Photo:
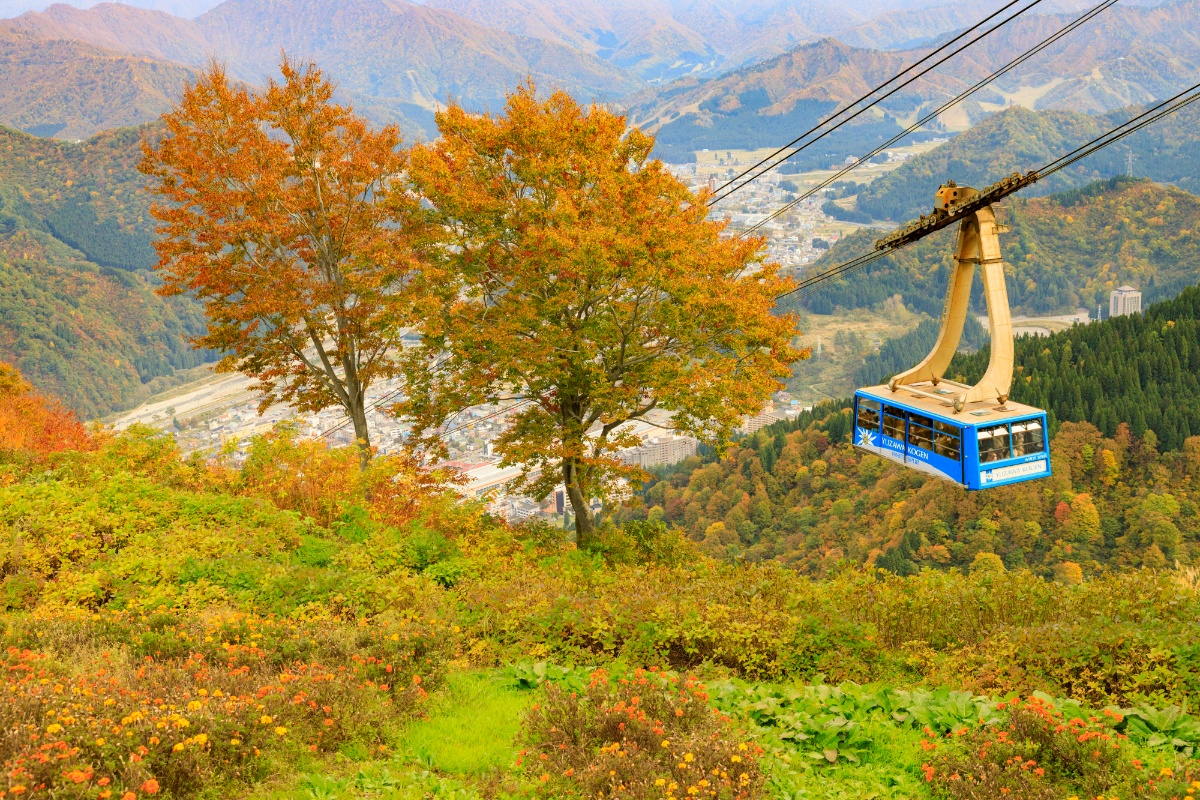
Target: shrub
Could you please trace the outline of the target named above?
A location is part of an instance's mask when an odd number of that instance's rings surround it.
[[[55,619],[34,618],[10,627],[4,635],[4,703],[0,705],[0,756],[9,797],[40,789],[59,797],[121,797],[123,792],[154,793],[145,787],[154,785],[176,797],[189,797],[227,784],[250,783],[271,774],[275,762],[295,759],[303,752],[332,752],[353,743],[375,750],[384,749],[395,726],[421,710],[427,686],[437,686],[448,650],[446,631],[408,618],[347,625],[318,620],[300,624],[242,614],[140,615],[104,613]]]
[[[94,444],[85,427],[58,400],[38,395],[17,370],[0,361],[0,463],[36,459],[66,450],[90,450]],[[0,474],[0,486],[4,477]]]
[[[1099,797],[1104,796],[1169,798],[1177,787],[1160,779],[1174,773],[1168,768],[1157,774],[1131,755],[1125,736],[1116,730],[1124,716],[1111,710],[1087,717],[1077,706],[1060,709],[1044,698],[1033,696],[1024,701],[1017,699],[998,707],[1009,706],[1007,722],[988,728],[961,731],[961,739],[942,746],[948,751],[933,763],[924,765],[926,779],[936,784],[945,795],[956,800],[980,800],[1003,797],[1013,800],[1048,800],[1070,796]],[[932,743],[925,749],[936,750],[939,745]]]
[[[994,553],[986,552],[979,552],[975,557],[971,565],[970,570],[971,574],[994,574],[1003,573],[1005,569],[1002,559]]]
[[[760,798],[764,780],[757,761],[763,752],[757,746],[737,739],[728,719],[711,709],[703,686],[691,677],[681,679],[654,671],[635,670],[629,677],[611,681],[603,670],[596,670],[582,693],[545,683],[545,700],[530,711],[524,731],[526,769],[538,779],[543,797],[595,797],[666,798],[685,797]]]

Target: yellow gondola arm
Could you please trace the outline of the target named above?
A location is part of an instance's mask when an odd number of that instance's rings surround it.
[[[969,306],[971,287],[976,263],[981,267],[988,313],[991,343],[990,361],[987,371],[978,383],[955,397],[946,399],[960,412],[968,403],[996,399],[1002,404],[1007,400],[1011,387],[1014,359],[1012,323],[998,236],[999,230],[992,207],[988,204],[961,219],[956,247],[955,269],[950,278],[938,338],[930,354],[915,367],[894,377],[888,385],[894,392],[902,386],[926,382],[936,385],[941,382],[959,344]],[[969,187],[951,186],[940,188],[935,206],[946,206],[944,195],[948,189],[974,193]]]

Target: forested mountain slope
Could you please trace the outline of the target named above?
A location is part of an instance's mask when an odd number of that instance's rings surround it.
[[[968,566],[979,552],[997,552],[1009,567],[1026,566],[1049,573],[1066,560],[1082,564],[1086,572],[1103,566],[1160,565],[1200,558],[1200,436],[1200,322],[1200,286],[1139,315],[1079,326],[1047,338],[1019,338],[1013,398],[1048,409],[1052,424],[1052,479],[972,493],[849,447],[850,415],[835,403],[801,419],[799,425],[779,423],[739,442],[724,459],[703,463],[697,458],[647,492],[648,508],[626,514],[662,516],[719,556],[781,560],[819,574],[843,558],[873,562],[902,573],[922,567]],[[957,356],[950,370],[961,378],[976,379],[987,363],[987,351]]]
[[[98,264],[125,269],[151,269],[157,259],[151,246],[153,222],[149,215],[149,198],[142,189],[144,178],[137,170],[143,137],[154,134],[154,128],[128,128],[109,131],[78,144],[40,138],[0,127],[0,186],[15,190],[22,203],[23,214],[34,227],[50,232]]]
[[[41,390],[56,395],[87,419],[133,404],[150,391],[151,382],[202,362],[213,354],[192,350],[186,341],[205,330],[199,305],[184,298],[164,300],[153,293],[154,280],[150,273],[156,258],[151,243],[152,226],[137,164],[144,129],[113,131],[78,145],[40,138],[0,128],[0,360],[12,362]]]
[[[875,218],[907,221],[932,208],[932,197],[939,185],[949,179],[979,189],[1014,172],[1036,169],[1134,116],[1141,109],[1127,108],[1099,116],[1064,110],[1035,111],[1017,107],[992,115],[968,131],[915,158],[876,181],[857,196],[858,208]],[[1130,154],[1135,175],[1173,184],[1194,192],[1200,190],[1200,143],[1194,135],[1200,124],[1200,108],[1190,106],[1022,191],[1023,196],[1042,195],[1083,185],[1094,180],[1127,174]]]
[[[185,66],[144,57],[136,57],[75,41],[49,40],[5,28],[6,20],[0,20],[0,124],[46,136],[70,140],[83,139],[105,129],[142,124],[155,119],[166,110],[192,73]]]
[[[1142,315],[1116,317],[1103,322],[1077,326],[1045,338],[1027,336],[1017,339],[1015,379],[1011,395],[1015,400],[1048,410],[1053,421],[1089,421],[1109,437],[1116,435],[1120,423],[1128,423],[1136,437],[1151,429],[1162,449],[1179,450],[1190,436],[1200,434],[1200,288],[1192,287],[1174,299],[1153,305]],[[949,369],[971,382],[978,380],[986,369],[989,351],[986,347],[973,354],[958,354]]]
[[[1142,289],[1146,304],[1170,296],[1200,280],[1200,198],[1177,188],[1146,181],[1117,178],[1047,197],[1011,197],[1004,201],[1011,232],[1000,236],[1001,250],[1007,264],[1009,300],[1015,312],[1035,315],[1108,305],[1108,292],[1126,282]],[[940,315],[953,254],[955,228],[948,228],[824,287],[804,300],[806,306],[824,314],[839,306],[848,309],[874,306],[894,294],[901,294],[906,304],[933,316]],[[862,231],[840,241],[811,269],[820,270],[870,251],[879,231]],[[974,306],[984,313],[980,283],[975,281]],[[790,307],[799,301],[789,299],[784,303]],[[932,191],[925,210],[932,208]]]

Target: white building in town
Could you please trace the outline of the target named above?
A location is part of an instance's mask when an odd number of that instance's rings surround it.
[[[1110,293],[1110,317],[1140,314],[1142,309],[1142,295],[1140,291],[1131,286],[1124,285]]]

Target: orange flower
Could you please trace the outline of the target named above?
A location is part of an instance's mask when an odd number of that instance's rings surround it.
[[[152,778],[142,783],[141,790],[149,794],[154,794],[158,792],[160,787],[156,779]]]
[[[137,800],[137,796],[132,792],[127,791],[122,797],[121,800]]]

